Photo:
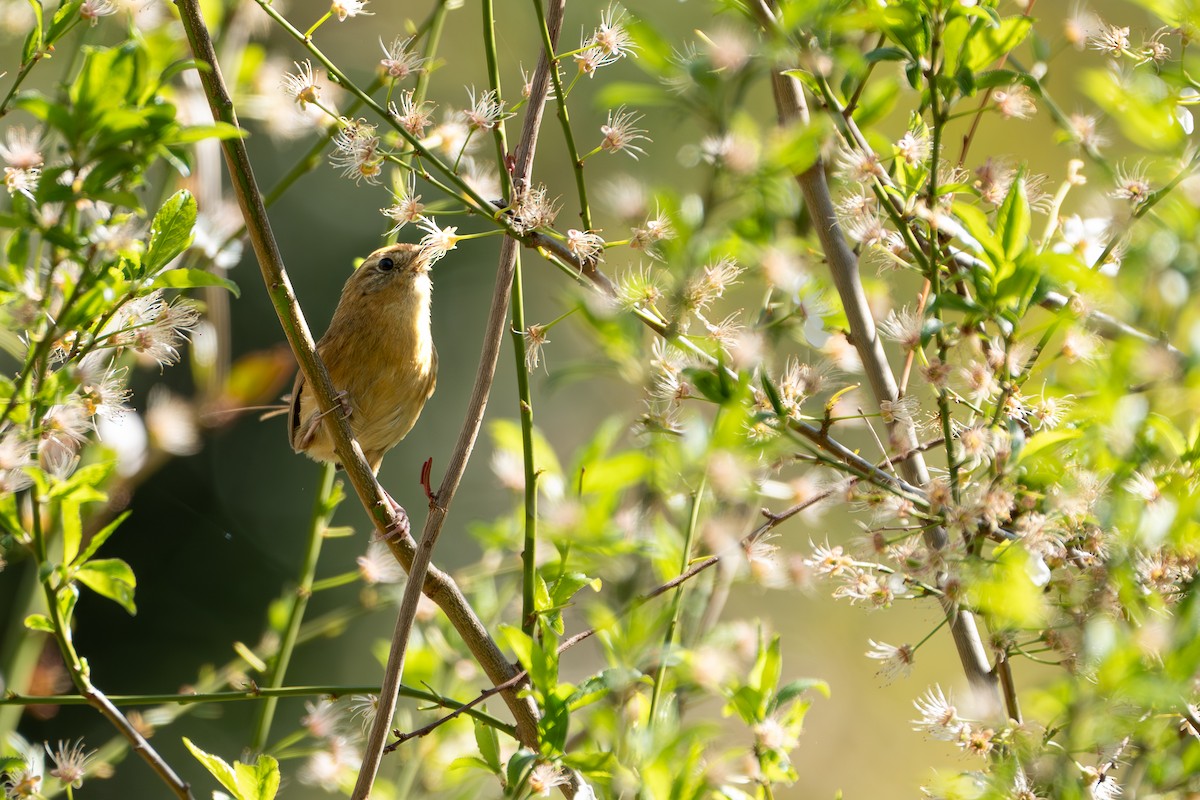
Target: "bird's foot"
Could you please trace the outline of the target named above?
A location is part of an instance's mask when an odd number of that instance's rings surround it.
[[[385,539],[402,538],[408,536],[411,532],[411,527],[409,518],[405,509],[387,492],[383,491],[384,498],[391,506],[394,513],[392,522],[386,528],[384,533]]]
[[[335,396],[341,411],[343,419],[349,419],[352,414],[352,406],[349,398],[349,394],[347,390],[340,390]]]

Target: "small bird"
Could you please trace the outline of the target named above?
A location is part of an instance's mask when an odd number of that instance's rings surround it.
[[[438,356],[432,340],[430,319],[431,287],[429,258],[417,244],[396,244],[375,250],[347,280],[327,331],[317,344],[317,351],[326,366],[354,434],[373,473],[377,474],[384,455],[410,432],[435,388]],[[323,463],[339,461],[313,392],[300,372],[293,388],[289,418],[289,437],[293,449]]]

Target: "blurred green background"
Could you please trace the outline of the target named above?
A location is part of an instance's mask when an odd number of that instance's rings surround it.
[[[256,642],[269,604],[297,574],[319,466],[290,452],[282,417],[260,423],[252,413],[206,439],[201,453],[169,462],[135,494],[132,516],[106,547],[109,555],[127,560],[139,577],[137,618],[129,618],[114,604],[87,594],[80,600],[78,646],[91,663],[95,681],[111,693],[172,692],[195,681],[199,665],[231,659],[233,641]],[[723,618],[756,621],[783,634],[784,678],[815,677],[829,681],[833,697],[816,701],[794,760],[801,779],[785,796],[802,798],[915,796],[933,766],[966,767],[969,757],[911,731],[912,700],[932,684],[962,690],[950,639],[940,634],[921,650],[912,676],[884,687],[865,653],[869,638],[896,643],[919,641],[940,618],[933,603],[909,604],[880,615],[829,600],[827,587],[775,590],[738,583]],[[492,289],[498,239],[465,242],[435,267],[433,325],[441,362],[437,394],[408,438],[385,461],[380,480],[421,526],[425,499],[417,481],[422,461],[432,456],[436,486],[458,433],[478,360],[480,335]],[[354,259],[381,245],[386,223],[377,210],[391,202],[383,187],[356,187],[324,165],[296,185],[269,213],[292,279],[315,335],[323,331]],[[537,425],[565,457],[615,408],[640,409],[629,386],[614,376],[574,368],[599,361],[583,326],[571,321],[556,327],[544,355],[549,367],[532,373]],[[642,109],[652,142],[640,162],[604,153],[586,162],[589,175],[597,186],[625,174],[684,193],[693,177],[684,163],[702,132],[669,110]],[[394,619],[391,605],[352,624],[335,648],[316,643],[298,649],[287,683],[377,684],[382,667],[371,655],[375,641],[389,637]],[[489,471],[490,442],[483,436],[451,511],[434,561],[448,570],[473,562],[478,552],[466,524],[503,513],[513,500]],[[317,41],[335,61],[365,83],[379,56],[378,38],[390,41],[408,18],[422,19],[430,2],[372,3],[373,15],[322,27]],[[466,104],[465,86],[486,83],[477,8],[470,2],[451,14],[429,96],[442,108]],[[250,253],[229,273],[244,293],[230,304],[234,356],[279,347],[283,339]],[[1063,175],[1068,151],[1055,146],[1051,122],[1043,114],[1028,122],[1002,120],[986,126],[973,157],[1008,153],[1054,176]],[[713,4],[699,0],[647,0],[624,4],[680,46],[714,25]],[[498,6],[503,78],[515,91],[521,65],[532,70],[538,51],[529,3],[501,0]],[[252,703],[197,709],[186,725],[189,737],[228,759],[236,755],[253,716]],[[642,79],[636,64],[623,62],[575,88],[570,108],[583,150],[595,146],[607,110],[595,101],[605,82]],[[572,303],[575,291],[563,275],[526,253],[527,320],[548,323]],[[21,730],[33,740],[82,736],[91,744],[107,739],[111,730],[89,709],[62,708],[48,721],[26,717]],[[565,200],[559,223],[569,228],[574,193],[557,125],[548,117],[534,174]],[[318,578],[353,570],[371,529],[354,499],[341,506],[336,523],[355,526],[356,536],[327,542]],[[271,186],[312,143],[274,140],[252,123],[251,153],[260,185]],[[110,781],[90,781],[81,797],[162,797],[164,789],[143,765],[128,758]],[[808,552],[809,541],[838,540],[857,532],[847,518],[831,512],[814,524],[797,519],[783,526],[777,543],[789,554]],[[512,347],[507,338],[488,412],[489,420],[517,417]],[[1073,85],[1072,65],[1086,57],[1070,51],[1055,61],[1048,83],[1069,111],[1084,102]],[[168,728],[153,743],[200,788],[210,780],[183,750],[177,728]],[[568,50],[581,29],[591,29],[606,3],[570,2],[561,45]],[[186,390],[188,371],[179,367],[135,378],[135,402],[145,399],[144,388],[160,381]],[[283,12],[302,28],[327,8],[314,0],[293,0]],[[309,616],[342,605],[354,586],[314,596]],[[594,653],[585,644],[564,661],[570,675],[583,674],[594,665]],[[281,32],[270,33],[271,48],[287,63],[305,53]],[[289,729],[303,713],[301,701],[284,701],[277,715],[276,729]],[[322,791],[291,782],[281,796],[298,799],[327,796]],[[1035,10],[1044,19],[1066,14],[1066,3],[1045,0]],[[1016,677],[1022,688],[1036,685],[1039,675],[1022,663]],[[763,120],[775,114],[762,85],[756,90]],[[616,227],[611,210],[600,203],[597,228]],[[118,26],[94,32],[93,42],[115,40]],[[0,41],[0,52],[13,53],[16,40],[9,30]],[[18,0],[0,0],[6,19],[17,15]],[[1130,7],[1121,3],[1122,24],[1138,24]],[[893,115],[898,133],[907,120],[904,103]],[[417,752],[415,742],[389,758],[404,759]],[[1059,35],[1055,22],[1039,25],[1045,35]],[[9,570],[0,582],[11,586],[20,576]],[[1102,16],[1118,4],[1092,3]],[[616,260],[605,265],[611,275],[626,266]],[[456,219],[462,232],[484,229]],[[695,711],[718,718],[716,705]]]

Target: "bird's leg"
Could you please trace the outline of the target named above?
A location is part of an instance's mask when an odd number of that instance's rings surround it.
[[[328,410],[315,413],[308,418],[304,425],[304,429],[296,447],[296,451],[304,451],[310,447],[324,417],[335,409]],[[347,390],[341,390],[334,396],[338,403],[338,408],[341,412],[344,419],[349,419],[352,413],[352,408]]]
[[[431,509],[437,505],[438,500],[437,493],[432,490],[430,480],[433,460],[431,456],[424,463],[421,470],[420,483],[429,501]]]
[[[411,529],[409,518],[405,509],[385,490],[380,487],[384,497],[391,506],[394,513],[394,521],[388,525],[385,531],[385,539],[401,538],[410,534]]]
[[[341,390],[336,393],[335,397],[341,410],[343,419],[349,419],[352,414],[352,407],[349,398],[349,394],[347,390]]]

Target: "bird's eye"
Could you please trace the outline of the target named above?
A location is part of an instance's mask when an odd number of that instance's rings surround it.
[[[394,262],[392,258],[388,257],[383,257],[378,263],[378,267],[382,270],[387,271],[391,270],[394,266]]]

